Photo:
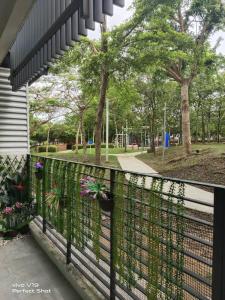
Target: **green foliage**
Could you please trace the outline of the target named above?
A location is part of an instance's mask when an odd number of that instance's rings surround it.
[[[28,196],[27,176],[26,167],[22,166],[24,162],[23,157],[20,159],[15,157],[11,159],[8,155],[6,158],[2,157],[1,160],[1,168],[0,172],[1,180],[0,203],[0,231],[7,233],[17,231],[22,228],[29,223],[32,218],[31,214],[34,213],[33,206],[31,200]]]
[[[57,150],[57,146],[51,145],[49,146],[48,147],[48,152],[53,152],[51,153],[56,152],[59,150]],[[39,153],[44,152],[46,152],[47,148],[46,144],[45,146],[40,146],[38,147],[38,151]]]
[[[224,64],[209,43],[211,36],[217,31],[224,28],[224,8],[218,0],[203,1],[199,0],[186,1],[182,0],[171,1],[167,0],[134,0],[134,14],[132,18],[111,31],[104,34],[108,41],[108,51],[102,51],[101,41],[92,41],[88,38],[82,38],[80,43],[76,43],[51,69],[51,75],[45,78],[46,84],[43,89],[33,88],[31,95],[31,130],[33,139],[40,142],[46,141],[50,126],[50,141],[58,140],[67,143],[74,144],[77,136],[79,144],[81,140],[78,130],[82,118],[83,141],[93,136],[100,89],[100,78],[102,63],[106,65],[109,75],[107,94],[109,100],[110,116],[110,142],[114,141],[116,133],[121,133],[127,122],[131,129],[129,133],[138,136],[137,140],[141,139],[142,126],[148,127],[147,132],[151,136],[161,135],[163,120],[163,108],[167,102],[167,123],[171,133],[182,135],[181,100],[181,93],[180,88],[183,82],[187,81],[189,86],[194,86],[190,92],[190,104],[192,139],[202,134],[200,113],[210,125],[205,127],[206,136],[217,136],[217,140],[221,139],[224,121],[223,94],[218,85],[204,84],[209,82],[208,77],[216,77]],[[59,110],[64,119],[59,122],[54,121]],[[211,93],[206,93],[210,85]],[[222,87],[224,80],[220,80]]]
[[[79,144],[78,146],[78,150],[83,149],[83,145]],[[88,145],[88,148],[92,148],[91,149],[95,148],[95,147],[94,143],[93,145]],[[73,151],[76,150],[76,145],[73,145],[72,148]]]
[[[93,144],[91,145],[87,145],[88,148],[91,149],[89,148],[94,149],[95,147],[95,145]],[[83,145],[78,144],[80,145],[78,145],[78,150],[83,149]],[[112,149],[114,148],[114,144],[109,144],[108,147]],[[106,147],[106,144],[102,144],[101,147],[103,149],[107,148]],[[73,145],[72,148],[73,151],[76,150],[76,145]]]
[[[184,219],[184,206],[182,198],[184,197],[184,188],[182,184],[169,183],[168,197],[162,195],[164,184],[163,179],[153,179],[150,189],[146,189],[147,180],[145,176],[129,175],[129,181],[125,173],[115,170],[115,179],[113,183],[113,199],[114,203],[113,218],[113,250],[114,266],[118,273],[120,283],[131,289],[142,279],[147,279],[146,293],[149,299],[157,299],[160,295],[160,287],[164,285],[164,293],[169,300],[174,294],[177,299],[183,299],[182,290],[184,261],[183,252],[183,236],[185,228]],[[75,245],[77,249],[81,252],[91,248],[98,262],[104,255],[101,250],[103,230],[108,222],[103,226],[102,212],[98,197],[107,192],[107,197],[111,197],[108,185],[104,183],[108,175],[107,170],[97,167],[43,158],[44,170],[43,180],[37,180],[34,176],[35,171],[34,164],[42,159],[36,157],[32,157],[32,171],[33,193],[36,197],[38,204],[38,211],[54,228]],[[92,193],[83,194],[84,188],[84,178],[89,178],[90,183],[85,188],[90,188]],[[174,203],[174,195],[178,196],[178,201]]]

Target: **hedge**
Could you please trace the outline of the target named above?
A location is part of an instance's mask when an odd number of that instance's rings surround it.
[[[39,154],[41,152],[46,152],[46,150],[47,146],[45,144],[44,146],[40,146],[39,145],[38,150]],[[57,152],[57,147],[56,146],[52,146],[52,145],[48,147],[48,152]]]
[[[87,148],[90,149],[91,147],[91,149],[95,148],[95,145],[94,144],[90,145],[87,144]],[[78,150],[83,149],[83,145],[79,144],[78,146]],[[114,148],[114,144],[109,144],[109,148]],[[106,144],[102,144],[101,147],[101,148],[105,149],[103,148],[106,148]],[[73,151],[76,150],[76,145],[73,145],[72,148]]]

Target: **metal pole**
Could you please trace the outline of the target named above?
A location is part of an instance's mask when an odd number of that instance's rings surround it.
[[[72,168],[72,163],[68,163],[67,166],[67,179],[68,177],[67,188],[70,190],[67,190],[67,208],[66,212],[67,222],[67,246],[66,259],[66,263],[69,264],[70,264],[71,260],[71,254],[72,236],[72,197],[71,184],[72,176],[71,172]]]
[[[165,102],[164,112],[164,116],[163,131],[163,135],[162,139],[163,143],[163,159],[164,161],[165,153],[166,139],[165,140],[166,125],[166,111],[167,107]]]
[[[122,149],[124,146],[124,127],[122,127]]]
[[[214,223],[213,250],[213,254],[212,287],[212,300],[224,300],[225,298],[225,240],[225,189],[221,188],[215,188],[214,193]]]
[[[43,169],[42,173],[43,171],[42,186],[42,213],[43,227],[42,229],[43,233],[46,233],[46,224],[47,226],[46,217],[46,160],[44,157],[43,162]]]
[[[127,119],[126,121],[125,134],[125,152],[127,152]]]
[[[109,160],[109,101],[106,97],[106,162],[110,161]]]
[[[115,300],[116,296],[115,297],[116,287],[116,276],[114,252],[114,247],[113,243],[114,239],[114,228],[115,224],[114,219],[114,200],[115,202],[114,195],[115,175],[115,170],[110,170],[110,201],[113,201],[113,204],[112,209],[110,215],[111,218],[110,223],[110,300]]]

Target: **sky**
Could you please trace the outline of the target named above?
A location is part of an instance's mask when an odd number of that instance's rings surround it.
[[[125,4],[126,3],[124,8],[119,8],[121,7],[114,6],[114,13],[113,17],[108,17],[107,20],[109,28],[113,28],[112,27],[120,24],[131,17],[132,15],[132,10],[130,7],[132,3],[133,0],[125,0]],[[217,41],[220,37],[224,40],[222,40],[220,45],[217,50],[217,52],[222,54],[225,55],[225,30],[224,32],[220,31],[215,34],[210,38],[210,42],[213,48]],[[93,31],[89,31],[89,37],[94,39],[98,39],[100,37],[100,33],[98,23],[94,32]]]

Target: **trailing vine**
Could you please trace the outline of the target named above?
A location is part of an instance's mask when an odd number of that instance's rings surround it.
[[[136,213],[137,213],[136,208],[136,203],[138,175],[133,175],[133,173],[130,177],[128,185],[128,190],[126,207],[129,219],[129,224],[127,221],[126,224],[126,237],[125,250],[127,258],[126,259],[126,273],[127,278],[126,283],[127,287],[130,288],[135,285],[136,281],[135,279],[135,275],[134,271],[136,267],[137,262],[136,258],[137,250],[137,225],[136,220],[137,222]]]
[[[168,299],[172,298],[173,292],[173,281],[174,277],[173,268],[173,251],[174,253],[173,246],[173,231],[172,233],[173,225],[173,209],[174,205],[173,200],[175,189],[175,184],[176,183],[172,182],[169,189],[169,195],[166,201],[165,200],[166,210],[166,215],[165,213],[166,219],[166,224],[165,224],[167,228],[166,231],[166,260],[167,258],[166,265],[166,274],[165,278],[166,280],[165,284],[166,288],[166,295]]]
[[[120,282],[124,282],[125,272],[124,259],[125,257],[123,249],[124,245],[124,213],[125,205],[124,192],[125,174],[121,172],[116,172],[114,190],[114,209],[113,213],[114,213],[113,217],[115,221],[115,224],[113,240],[113,250],[112,248],[114,258],[115,266],[116,266],[118,270],[119,278]]]
[[[157,193],[162,191],[163,181],[155,179],[153,179],[151,188],[149,193],[148,210],[148,214],[147,218],[148,220],[147,237],[147,241],[149,249],[148,258],[148,264],[147,262],[148,269],[147,271],[148,275],[148,279],[146,291],[148,299],[153,300],[157,299],[159,290],[158,288],[161,274],[160,271],[161,263],[161,259],[159,253],[161,253],[161,242],[160,244],[161,228],[158,223],[161,217],[160,206],[161,202],[159,193]]]
[[[144,244],[144,236],[142,233],[145,223],[144,219],[145,213],[145,207],[146,209],[145,202],[144,191],[146,183],[146,178],[144,175],[141,179],[141,186],[139,200],[140,198],[140,203],[137,208],[138,212],[139,210],[139,215],[137,228],[139,232],[138,237],[138,253],[137,255],[138,263],[139,279],[143,278],[143,270],[142,255],[142,251]]]
[[[72,241],[78,250],[85,251],[87,246],[92,248],[98,262],[101,257],[102,209],[97,198],[101,195],[109,197],[113,196],[114,205],[113,212],[114,223],[113,248],[113,261],[117,274],[117,280],[123,285],[132,290],[136,285],[142,281],[146,283],[144,287],[148,300],[167,299],[176,299],[180,300],[184,298],[182,286],[184,262],[184,236],[185,226],[183,217],[184,211],[184,185],[175,183],[167,182],[160,178],[152,179],[150,189],[146,187],[146,176],[126,174],[121,171],[115,171],[115,179],[112,194],[108,194],[109,186],[105,185],[106,173],[105,169],[94,166],[87,166],[77,163],[69,163],[57,160],[45,163],[45,186],[47,195],[45,195],[49,220],[67,239]],[[43,185],[37,179],[36,184],[36,197],[39,211],[41,212],[41,198],[43,194]]]
[[[177,299],[179,300],[184,298],[183,288],[182,287],[183,281],[183,277],[184,257],[184,238],[185,224],[183,219],[184,211],[184,201],[183,199],[185,195],[185,187],[183,183],[179,183],[178,194],[177,208],[176,221],[176,227],[177,233],[176,237],[177,251],[177,255],[176,259],[177,263],[177,267],[175,276],[178,287],[176,291],[177,293]]]
[[[77,165],[77,167],[75,175],[75,196],[74,215],[74,239],[76,246],[79,250],[83,250],[85,245],[84,246],[83,234],[82,229],[83,231],[82,221],[81,223],[82,217],[82,205],[80,191],[80,185],[81,173],[83,173],[83,170],[85,168],[81,165]]]
[[[97,261],[99,261],[100,255],[100,236],[102,232],[101,222],[102,220],[101,209],[99,203],[99,201],[93,201],[91,202],[92,206],[92,211],[91,215],[92,219],[92,223],[93,241],[93,247],[95,255],[96,255]],[[104,179],[105,173],[105,169],[101,169],[95,168],[94,172],[94,176],[97,177],[99,182],[100,182],[101,184]]]

